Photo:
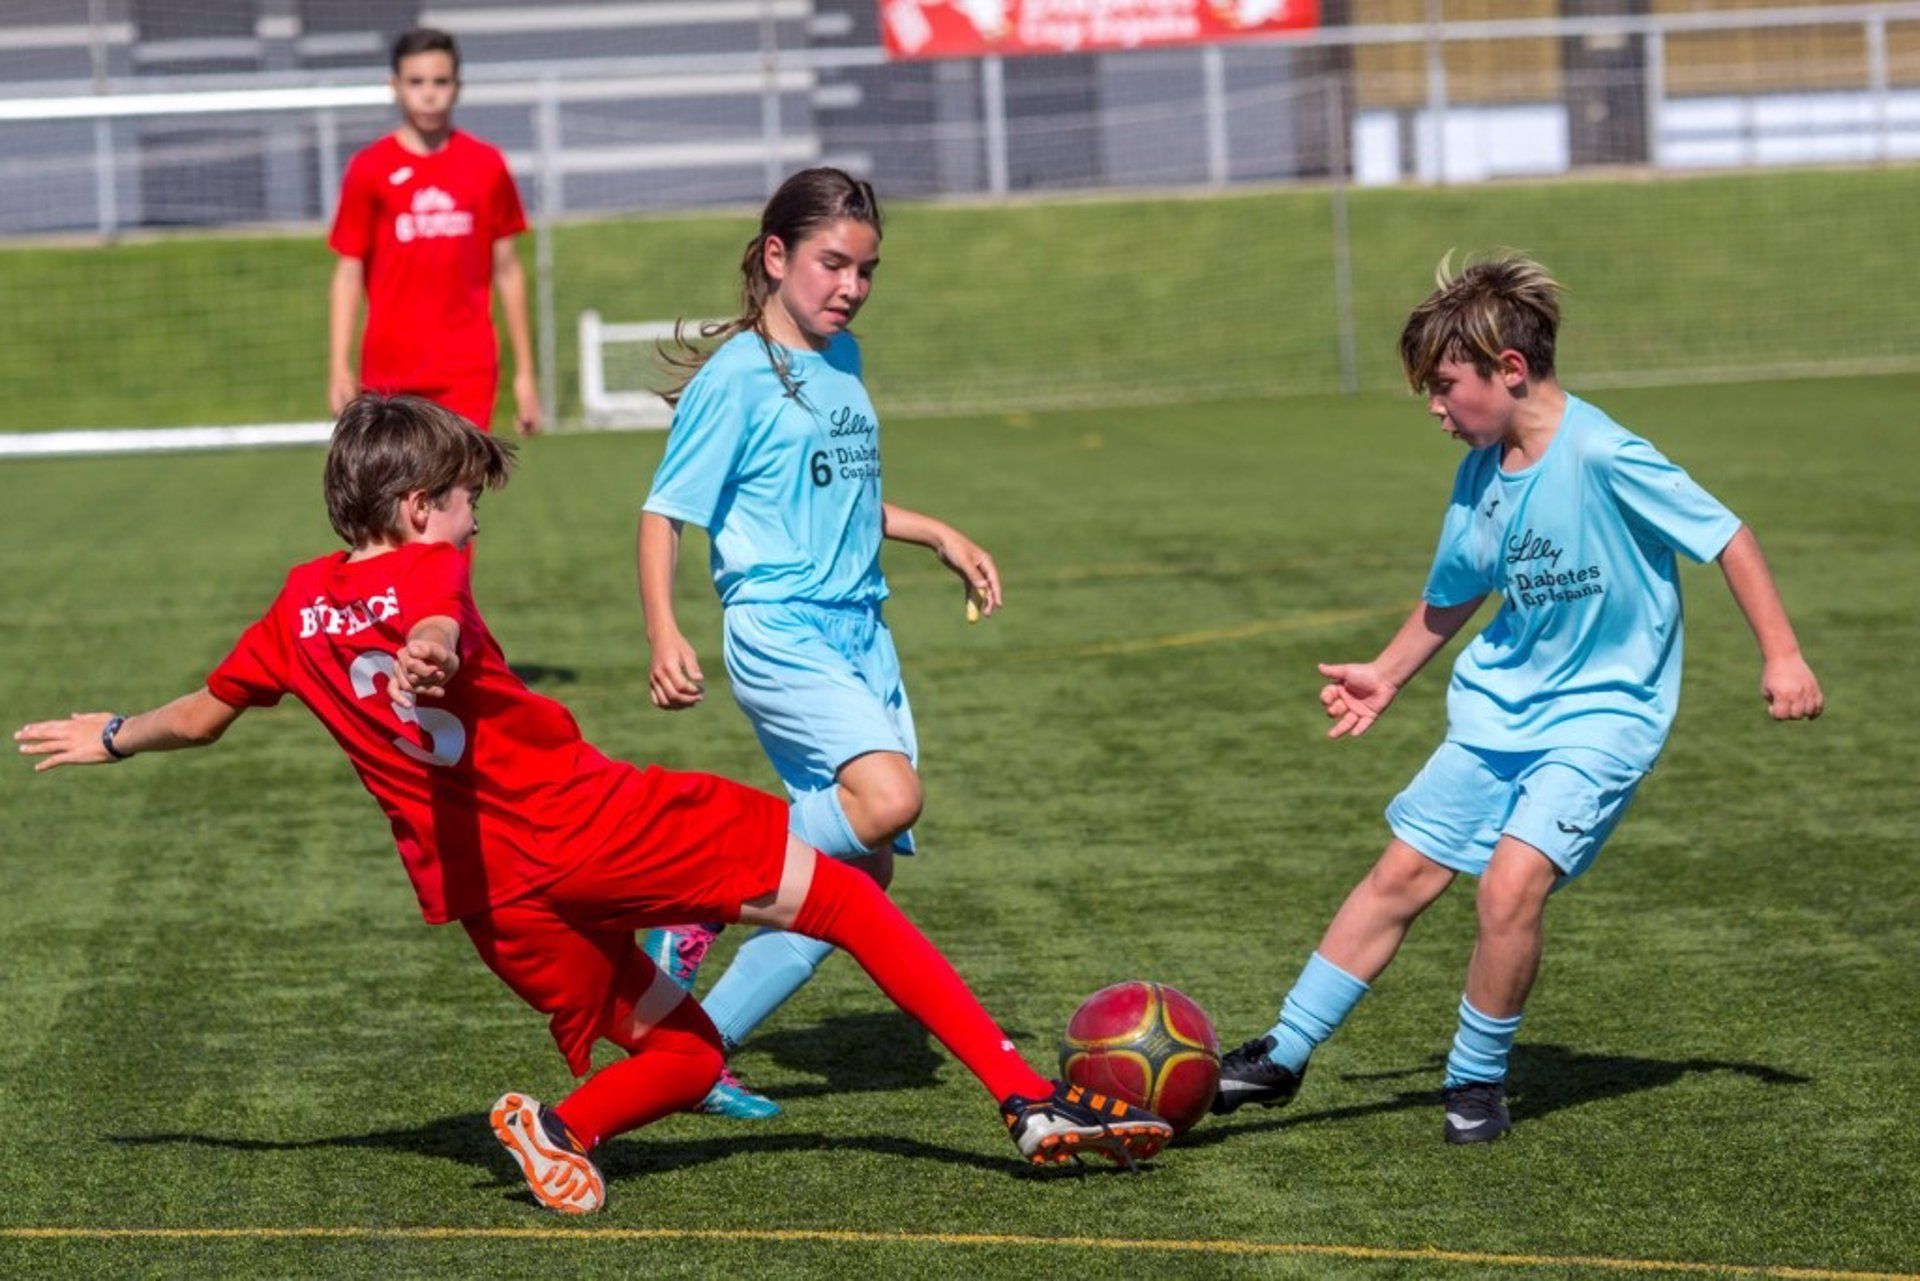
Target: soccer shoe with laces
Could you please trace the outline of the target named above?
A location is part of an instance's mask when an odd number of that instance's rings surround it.
[[[641,949],[655,965],[684,990],[691,990],[700,967],[724,923],[716,924],[693,924],[649,929],[644,938]]]
[[[1504,1081],[1489,1082],[1469,1082],[1447,1087],[1443,1090],[1445,1117],[1444,1138],[1449,1144],[1468,1144],[1494,1141],[1511,1130],[1511,1121],[1505,1100]]]
[[[1273,1061],[1269,1056],[1276,1044],[1274,1036],[1266,1035],[1249,1041],[1224,1055],[1221,1064],[1220,1082],[1210,1110],[1214,1115],[1228,1115],[1242,1105],[1281,1106],[1291,1101],[1299,1091],[1306,1067],[1297,1073]]]
[[[1130,1169],[1140,1160],[1151,1158],[1173,1135],[1172,1127],[1157,1115],[1113,1097],[1057,1081],[1050,1096],[1039,1100],[1014,1095],[1003,1103],[1003,1119],[1020,1154],[1035,1165],[1063,1164],[1086,1152],[1096,1152]]]
[[[586,1149],[552,1110],[526,1095],[510,1091],[497,1101],[490,1114],[490,1124],[497,1138],[518,1164],[535,1198],[546,1208],[564,1213],[583,1214],[598,1210],[605,1202],[605,1184],[599,1171],[587,1155]]]
[[[747,1088],[729,1068],[723,1068],[718,1081],[694,1110],[702,1114],[719,1116],[737,1120],[759,1120],[781,1115],[782,1109],[778,1103]]]

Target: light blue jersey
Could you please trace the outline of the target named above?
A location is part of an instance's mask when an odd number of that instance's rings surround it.
[[[711,537],[711,572],[723,605],[796,601],[849,604],[879,602],[888,594],[878,559],[883,527],[878,419],[862,381],[858,342],[846,332],[835,336],[824,352],[787,349],[794,392],[783,385],[759,336],[743,332],[716,349],[688,386],[676,409],[664,457],[656,472],[644,510],[705,528]]]
[[[1629,433],[1592,405],[1569,395],[1563,419],[1543,458],[1521,472],[1502,472],[1499,445],[1472,451],[1461,463],[1423,599],[1442,607],[1498,592],[1504,602],[1493,622],[1459,655],[1448,690],[1449,740],[1471,747],[1510,753],[1581,747],[1602,751],[1639,770],[1651,768],[1664,743],[1678,704],[1682,661],[1682,612],[1674,551],[1700,562],[1716,559],[1741,526],[1739,519],[1645,441]]]

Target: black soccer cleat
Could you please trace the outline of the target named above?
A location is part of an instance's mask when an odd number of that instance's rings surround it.
[[[1283,1106],[1295,1097],[1303,1080],[1305,1067],[1298,1073],[1273,1062],[1269,1056],[1276,1043],[1274,1036],[1266,1035],[1246,1042],[1222,1057],[1220,1082],[1210,1110],[1214,1115],[1228,1115],[1245,1103],[1269,1107]]]
[[[1021,1155],[1031,1163],[1041,1165],[1066,1163],[1086,1152],[1096,1152],[1132,1170],[1138,1161],[1150,1158],[1174,1135],[1171,1125],[1157,1115],[1116,1098],[1057,1080],[1049,1097],[1038,1100],[1013,1095],[1003,1102],[1003,1119]]]
[[[1447,1087],[1443,1091],[1445,1114],[1444,1138],[1448,1144],[1466,1144],[1490,1142],[1509,1132],[1512,1126],[1505,1098],[1504,1081],[1489,1082],[1469,1082]]]

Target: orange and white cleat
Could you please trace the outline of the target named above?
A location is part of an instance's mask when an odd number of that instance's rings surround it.
[[[585,1214],[601,1209],[605,1201],[605,1182],[584,1147],[554,1112],[531,1097],[511,1091],[497,1101],[490,1114],[490,1124],[497,1138],[518,1164],[535,1198],[546,1208],[562,1213]]]
[[[1093,1151],[1129,1169],[1156,1154],[1173,1136],[1172,1127],[1159,1116],[1114,1097],[1055,1080],[1051,1096],[1037,1100],[1014,1096],[1003,1103],[1003,1118],[1021,1155],[1035,1165],[1062,1164]]]

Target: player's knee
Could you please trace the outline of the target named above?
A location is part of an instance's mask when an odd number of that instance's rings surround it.
[[[690,1107],[698,1103],[719,1078],[725,1064],[725,1047],[718,1031],[699,1003],[688,997],[666,1012],[657,1023],[647,1024],[645,1015],[636,1010],[621,1021],[623,1026],[609,1038],[630,1054],[648,1054],[676,1060],[680,1066],[671,1074],[687,1096],[675,1102],[675,1107]]]
[[[1384,904],[1399,912],[1419,913],[1450,884],[1453,875],[1449,870],[1422,857],[1409,858],[1383,858],[1369,873],[1367,882],[1370,892]]]
[[[1519,877],[1502,876],[1490,873],[1482,879],[1476,901],[1476,911],[1482,933],[1512,933],[1537,929],[1543,912],[1546,897],[1530,881]]]
[[[919,779],[911,770],[901,770],[871,781],[858,797],[867,830],[861,834],[869,845],[884,845],[910,828],[919,817],[923,803],[923,794]]]

